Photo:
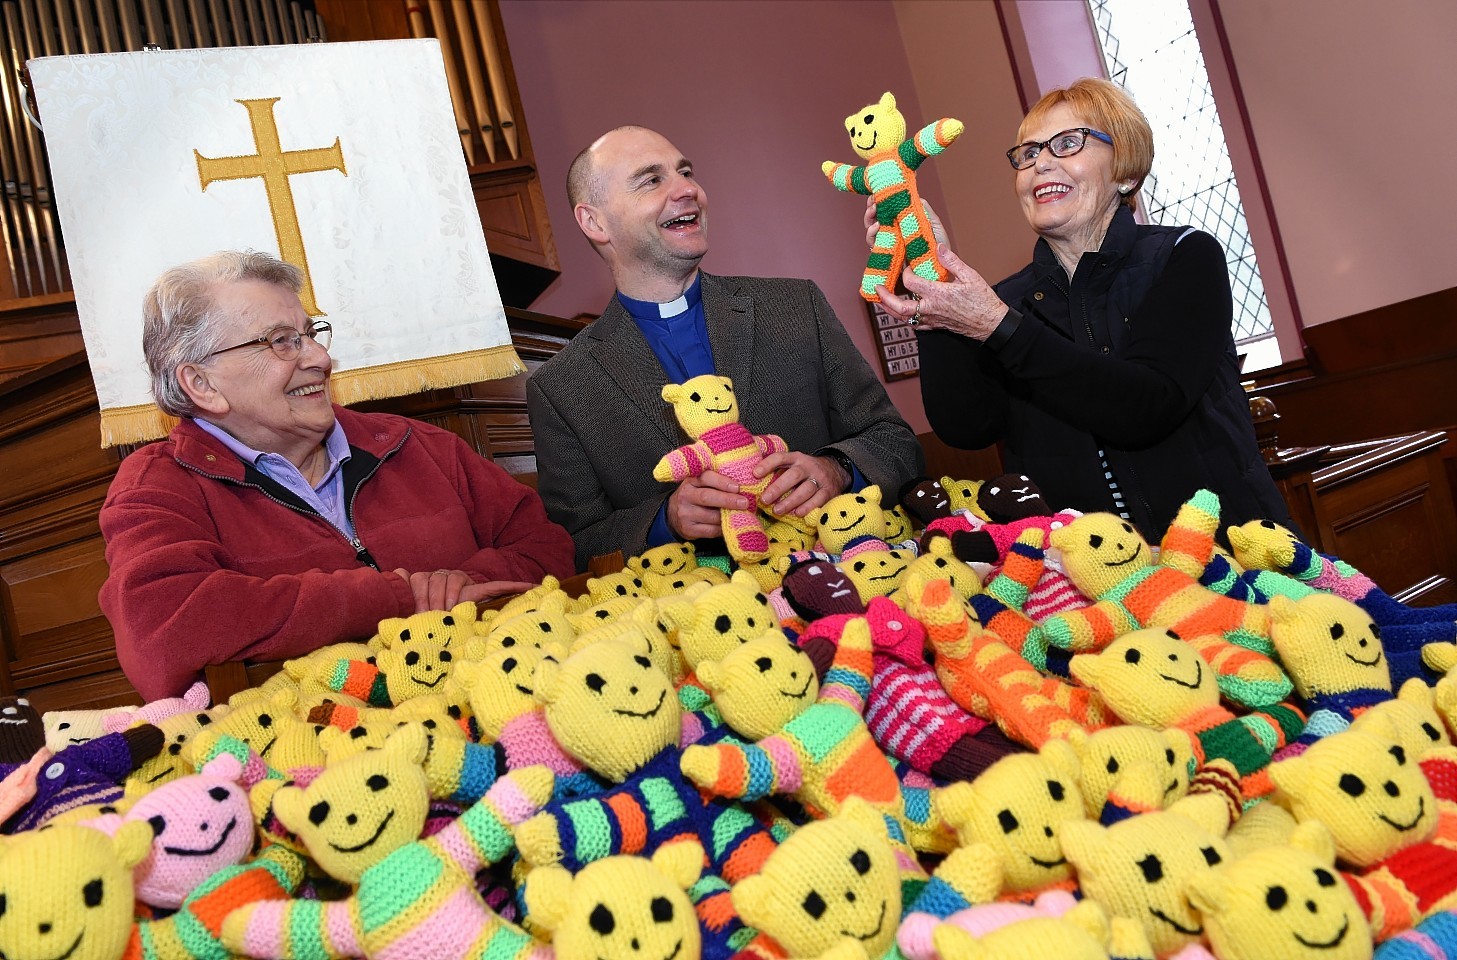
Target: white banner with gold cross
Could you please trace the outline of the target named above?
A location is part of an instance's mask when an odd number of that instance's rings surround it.
[[[141,300],[153,280],[165,269],[221,249],[253,249],[275,254],[305,270],[304,308],[334,325],[332,397],[342,404],[523,373],[513,348],[461,149],[437,41],[432,39],[50,57],[30,64],[86,347],[101,408],[103,446],[164,436],[171,423],[153,404],[141,343]]]

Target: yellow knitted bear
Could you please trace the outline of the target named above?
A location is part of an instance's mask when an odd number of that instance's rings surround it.
[[[561,866],[551,865],[532,870],[524,893],[532,925],[551,933],[556,960],[595,960],[618,957],[640,957],[646,960],[696,960],[701,950],[701,936],[694,908],[685,892],[699,880],[705,853],[697,842],[686,842],[660,848],[651,858],[617,855],[589,864],[574,877]]]
[[[748,501],[747,509],[721,509],[723,536],[731,556],[741,563],[754,563],[768,555],[768,539],[758,517],[759,497],[774,478],[774,474],[756,478],[753,471],[765,456],[789,450],[783,439],[775,435],[752,435],[739,421],[739,407],[730,378],[705,373],[680,385],[664,385],[661,397],[672,406],[681,428],[694,442],[667,453],[653,469],[654,480],[678,483],[712,469],[738,485],[740,495]]]
[[[1141,763],[1158,770],[1161,789],[1159,807],[1163,808],[1187,794],[1195,764],[1191,735],[1176,727],[1161,730],[1136,724],[1106,728],[1092,733],[1079,730],[1072,730],[1067,738],[1077,753],[1080,770],[1080,786],[1089,819],[1099,819],[1117,779]]]
[[[1009,924],[978,937],[952,923],[941,924],[933,932],[933,942],[940,957],[961,960],[1029,960],[1033,958],[1056,958],[1060,960],[1100,960],[1111,955],[1124,960],[1152,960],[1154,954],[1141,927],[1122,917],[1108,918],[1103,908],[1094,902],[1085,900],[1059,917],[1032,917]]]
[[[1371,930],[1350,888],[1336,875],[1334,846],[1327,828],[1314,821],[1297,826],[1287,845],[1269,847],[1222,864],[1190,881],[1186,892],[1191,903],[1200,911],[1211,944],[1220,960],[1292,960],[1317,956],[1334,960],[1369,960],[1373,950]]]
[[[9,958],[62,957],[66,960],[114,960],[122,955],[132,931],[134,900],[133,870],[150,852],[154,833],[147,821],[128,821],[112,836],[85,826],[57,825],[0,840],[0,953]]]
[[[721,660],[731,649],[778,626],[772,610],[754,577],[742,571],[736,571],[727,584],[691,587],[678,597],[665,598],[659,605],[659,614],[676,629],[679,648],[687,667],[693,671],[702,660]]]
[[[1180,812],[1187,800],[1166,811],[1144,813],[1106,827],[1087,821],[1064,823],[1058,835],[1067,858],[1075,869],[1083,894],[1103,906],[1111,914],[1141,923],[1158,957],[1167,956],[1204,938],[1203,921],[1184,895],[1189,883],[1232,857],[1222,837],[1228,825],[1214,806],[1190,805],[1186,811],[1201,818],[1199,822]]]
[[[404,618],[390,618],[380,621],[377,632],[368,642],[372,648],[381,649],[428,639],[441,641],[445,648],[451,648],[453,642],[458,647],[476,634],[477,608],[475,601],[463,601],[449,610],[422,611]]]

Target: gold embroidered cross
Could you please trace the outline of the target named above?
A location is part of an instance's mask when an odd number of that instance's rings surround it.
[[[194,149],[202,191],[215,181],[259,178],[263,180],[282,259],[298,267],[303,272],[303,284],[299,297],[309,317],[326,315],[317,305],[289,179],[292,175],[336,170],[348,176],[338,137],[330,147],[287,151],[282,150],[273,108],[280,98],[235,101],[248,109],[257,154],[209,159]]]

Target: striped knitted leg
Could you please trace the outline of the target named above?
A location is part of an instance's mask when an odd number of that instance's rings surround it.
[[[1098,652],[1118,637],[1139,627],[1121,605],[1108,601],[1100,601],[1089,606],[1048,617],[1040,623],[1042,638],[1046,644],[1075,653]]]
[[[740,563],[756,563],[768,557],[769,542],[768,538],[754,510],[735,510],[725,509],[721,511],[723,535],[731,555]]]
[[[1186,639],[1207,664],[1213,668],[1221,694],[1227,699],[1237,704],[1256,709],[1272,706],[1285,700],[1292,691],[1291,682],[1281,668],[1268,657],[1228,642],[1218,636],[1206,635]]]
[[[266,960],[328,960],[364,956],[363,933],[350,901],[289,900],[285,901],[267,901],[246,906],[232,912],[223,923],[221,940],[226,949],[234,954]]]
[[[899,215],[898,227],[905,242],[906,267],[925,280],[940,281],[947,279],[949,275],[936,256],[936,243],[929,224],[921,215],[921,206],[918,199],[913,196],[911,205]]]
[[[1217,495],[1207,490],[1199,490],[1183,504],[1161,541],[1160,564],[1176,569],[1197,580],[1213,557],[1216,533],[1219,527],[1219,501]]]
[[[904,248],[900,238],[893,228],[882,226],[876,234],[861,282],[861,297],[867,301],[878,302],[879,297],[875,289],[878,284],[892,290],[900,274],[904,260]]]

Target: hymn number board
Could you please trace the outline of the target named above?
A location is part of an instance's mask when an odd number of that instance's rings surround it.
[[[892,381],[919,375],[919,349],[914,330],[910,325],[890,314],[878,302],[868,302],[871,321],[886,381]]]

